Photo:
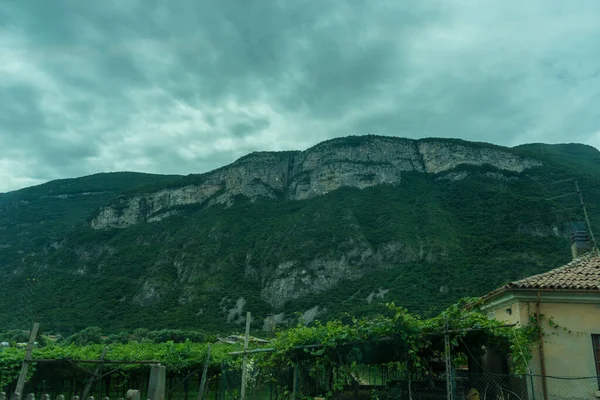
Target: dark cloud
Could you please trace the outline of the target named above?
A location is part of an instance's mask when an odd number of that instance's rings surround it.
[[[515,2],[426,0],[420,1],[299,1],[179,0],[168,2],[153,0],[116,0],[103,2],[7,0],[0,11],[0,190],[8,190],[50,179],[123,169],[165,173],[201,172],[221,166],[250,151],[300,149],[335,136],[374,133],[409,137],[446,136],[511,145],[534,141],[558,142],[577,141],[600,146],[600,51],[597,40],[600,34],[600,4],[596,0]]]
[[[234,137],[245,137],[250,134],[259,132],[264,129],[268,128],[270,124],[269,120],[264,118],[257,118],[259,119],[250,120],[246,122],[238,123],[231,126],[230,130]]]

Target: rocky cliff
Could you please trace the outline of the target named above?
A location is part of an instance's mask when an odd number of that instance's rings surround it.
[[[326,194],[341,187],[365,188],[385,184],[395,185],[401,181],[402,173],[415,171],[420,173],[439,174],[463,165],[481,166],[488,165],[504,171],[519,172],[542,165],[541,161],[516,155],[505,149],[488,145],[476,145],[440,139],[415,140],[387,137],[363,137],[329,140],[304,151],[279,153],[261,152],[248,155],[228,166],[197,177],[197,183],[174,187],[122,197],[113,203],[100,209],[89,224],[95,229],[124,228],[138,223],[155,221],[177,214],[173,207],[195,204],[201,205],[230,204],[236,196],[242,195],[251,199],[259,198],[295,200],[302,200]]]
[[[34,317],[49,330],[100,325],[107,329],[180,327],[227,333],[238,328],[249,310],[258,325],[270,330],[278,324],[308,322],[347,312],[362,314],[381,312],[383,303],[391,301],[417,312],[443,307],[461,297],[480,295],[504,283],[556,267],[569,260],[569,223],[583,219],[576,196],[564,196],[575,189],[566,179],[578,178],[593,226],[600,226],[600,151],[580,145],[535,145],[510,148],[453,140],[435,139],[413,140],[374,136],[341,138],[324,142],[304,151],[252,153],[221,169],[200,175],[174,176],[116,173],[63,180],[0,195],[0,303],[0,326],[26,328]]]

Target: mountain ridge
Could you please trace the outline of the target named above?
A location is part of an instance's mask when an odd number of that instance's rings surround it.
[[[556,195],[574,191],[570,184],[554,185],[557,180],[579,179],[594,227],[600,223],[600,173],[593,168],[599,152],[577,145],[544,145],[544,155],[538,145],[511,148],[452,140],[421,140],[421,147],[430,151],[431,174],[417,163],[415,168],[391,142],[413,148],[414,143],[401,139],[352,137],[329,141],[306,150],[301,164],[291,165],[289,159],[303,152],[262,152],[245,156],[228,166],[199,175],[175,176],[127,173],[110,173],[53,182],[0,195],[0,292],[6,294],[0,302],[0,323],[6,326],[26,328],[34,319],[53,330],[67,331],[97,324],[111,330],[140,327],[157,328],[190,328],[222,333],[237,329],[248,310],[267,331],[277,326],[330,318],[350,309],[357,314],[374,313],[383,302],[393,301],[417,312],[439,309],[460,297],[482,294],[503,283],[554,268],[570,258],[568,235],[571,222],[583,220],[575,196],[547,201]],[[225,195],[225,201],[171,205],[121,228],[93,229],[90,225],[101,209],[122,203],[125,211],[134,197],[200,184],[213,174],[230,180],[230,193],[215,191],[212,200]],[[298,176],[305,174],[277,192],[263,183],[281,176]],[[302,185],[323,190],[296,200],[285,196]],[[468,154],[481,154],[469,163],[460,163]],[[534,160],[519,165],[505,160]],[[356,178],[371,173],[367,182]],[[338,181],[328,182],[327,176],[337,177]],[[172,213],[152,221],[147,219]]]
[[[538,158],[542,152],[541,147],[550,148],[572,147],[574,148],[585,149],[588,154],[600,158],[600,150],[593,146],[586,144],[573,142],[555,143],[550,144],[538,142],[520,144],[512,147],[504,146],[486,142],[477,142],[454,138],[435,137],[431,137],[419,139],[412,139],[403,137],[375,135],[355,135],[339,138],[332,138],[309,147],[304,150],[264,151],[254,151],[242,156],[231,163],[202,173],[191,173],[186,175],[180,174],[165,174],[144,172],[128,171],[122,171],[102,172],[74,177],[55,179],[39,184],[18,189],[0,192],[0,196],[5,195],[18,193],[44,187],[60,182],[66,182],[115,174],[139,174],[140,176],[167,177],[177,180],[191,176],[197,177],[212,173],[227,167],[232,164],[255,154],[274,154],[297,153],[309,150],[324,143],[333,142],[350,138],[362,138],[369,137],[398,139],[416,141],[425,141],[436,140],[436,141],[462,144],[477,145],[508,151],[515,151],[517,155],[533,157]],[[130,189],[124,192],[126,194],[145,189],[153,186],[146,184],[142,184],[136,189]],[[536,151],[531,151],[536,147]]]
[[[300,152],[255,152],[243,157],[228,165],[194,177],[195,183],[185,183],[190,180],[185,178],[177,188],[177,181],[170,187],[135,196],[125,205],[122,199],[100,210],[90,223],[94,229],[124,228],[133,224],[162,218],[156,215],[162,210],[181,205],[209,203],[207,205],[230,203],[233,197],[240,194],[250,198],[263,197],[274,199],[282,197],[288,200],[300,200],[325,194],[342,186],[363,188],[381,184],[398,184],[403,172],[413,171],[438,174],[461,165],[481,165],[488,164],[503,170],[518,172],[543,164],[535,159],[520,156],[500,147],[481,144],[469,145],[465,142],[433,139],[416,140],[377,136],[351,137],[326,141]]]

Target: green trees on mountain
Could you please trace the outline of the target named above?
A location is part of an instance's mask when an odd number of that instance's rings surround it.
[[[443,174],[403,173],[400,185],[382,185],[365,189],[341,188],[321,197],[298,201],[238,198],[233,204],[202,207],[195,205],[177,207],[179,214],[156,222],[139,224],[123,230],[96,231],[87,226],[87,221],[101,207],[126,191],[177,186],[179,177],[121,173],[54,182],[0,196],[0,324],[8,328],[27,329],[32,319],[67,337],[90,326],[98,326],[111,341],[124,343],[136,335],[132,330],[141,327],[164,333],[147,336],[139,333],[140,341],[183,340],[178,330],[226,333],[244,328],[240,324],[246,311],[254,313],[253,329],[262,329],[266,316],[276,316],[286,324],[296,324],[302,314],[314,308],[319,319],[333,318],[350,309],[356,316],[373,314],[383,302],[393,301],[417,313],[434,313],[464,296],[480,295],[510,281],[554,268],[570,260],[568,223],[583,220],[576,196],[548,199],[573,192],[572,183],[554,185],[555,181],[578,177],[594,227],[600,227],[600,171],[595,168],[600,152],[581,145],[545,146],[534,145],[504,150],[541,159],[545,165],[516,174],[486,166],[462,166]],[[89,330],[80,341],[97,342],[97,330]],[[357,146],[361,138],[351,138],[348,146]],[[193,175],[182,180],[190,183],[199,176]],[[295,276],[293,285],[283,278]]]

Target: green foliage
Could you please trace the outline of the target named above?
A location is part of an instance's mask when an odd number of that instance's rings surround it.
[[[0,332],[0,342],[8,342],[14,345],[16,343],[23,343],[28,341],[29,337],[29,332],[22,330],[10,330],[5,332]]]
[[[198,343],[202,343],[210,339],[214,339],[214,336],[208,336],[202,332],[176,329],[166,329],[151,331],[144,328],[138,328],[131,333],[131,334],[126,331],[120,331],[114,334],[109,335],[104,342],[107,343],[126,343],[135,341],[140,342],[145,341],[155,343],[162,343],[170,341],[177,343],[183,343],[187,341]]]
[[[241,298],[259,327],[268,314],[283,314],[287,322],[295,323],[294,315],[318,306],[321,320],[334,318],[350,308],[359,317],[377,313],[381,304],[392,299],[411,312],[432,315],[464,296],[482,295],[500,285],[557,267],[570,259],[567,223],[583,219],[575,196],[550,201],[546,199],[572,191],[572,186],[551,185],[557,180],[579,177],[593,225],[600,226],[600,174],[590,167],[600,153],[572,145],[560,147],[545,146],[543,166],[520,173],[511,173],[486,166],[461,166],[452,171],[466,174],[465,179],[453,181],[435,174],[403,173],[400,185],[384,185],[363,189],[341,188],[326,195],[300,201],[237,198],[233,205],[194,205],[177,207],[179,214],[153,223],[139,224],[123,230],[95,231],[85,223],[100,208],[127,192],[138,193],[201,182],[203,175],[183,177],[124,173],[106,174],[61,181],[0,195],[0,291],[5,295],[0,303],[0,324],[6,329],[30,327],[34,314],[45,328],[68,336],[93,324],[101,328],[111,341],[122,343],[133,340],[127,332],[142,326],[150,330],[176,329],[214,333],[241,330],[240,318],[227,318]],[[281,304],[274,304],[277,296],[266,297],[266,286],[276,287],[283,277],[296,276],[294,286],[283,292],[298,293]],[[353,137],[338,142],[357,146],[373,137]],[[540,154],[526,148],[504,150],[539,158]],[[465,146],[494,147],[486,144],[451,141]],[[275,157],[290,157],[297,153],[268,153]],[[172,332],[171,340],[181,341],[183,336]],[[144,336],[144,340],[161,341],[169,335],[157,339]],[[290,263],[289,272],[282,272],[284,263]],[[337,264],[344,270],[331,272]],[[238,162],[251,161],[251,154]]]
[[[75,344],[81,346],[85,345],[98,344],[102,343],[102,329],[99,327],[87,327],[81,331],[70,336],[66,341],[70,344]]]
[[[176,329],[164,329],[162,330],[149,332],[147,337],[155,343],[159,343],[163,342],[172,341],[175,343],[182,343],[186,341],[197,342],[204,342],[207,336],[202,333],[193,331],[187,331]]]
[[[445,352],[444,334],[449,334],[452,358],[457,366],[464,364],[467,356],[482,355],[482,345],[493,347],[497,352],[513,359],[513,373],[524,374],[532,357],[531,351],[540,336],[537,320],[532,319],[531,324],[520,328],[506,326],[502,322],[489,319],[474,307],[475,299],[466,298],[449,307],[435,317],[423,318],[393,304],[388,304],[383,314],[359,318],[346,315],[340,319],[282,330],[268,346],[276,350],[271,353],[260,353],[250,358],[250,375],[262,368],[275,381],[278,373],[269,371],[283,371],[294,365],[299,365],[312,376],[322,374],[327,368],[338,367],[338,375],[331,389],[340,390],[347,382],[355,379],[352,370],[356,370],[359,364],[383,364],[416,378],[430,375],[430,362],[436,359],[443,359]],[[137,337],[142,341],[109,344],[105,359],[115,361],[156,361],[167,367],[170,373],[184,375],[197,372],[205,362],[208,343],[194,343],[189,340],[177,344],[171,341],[156,344],[146,339],[152,332],[139,328],[129,337]],[[78,360],[97,359],[106,344],[77,345],[69,338],[70,344],[52,344],[34,349],[33,359]],[[23,349],[7,348],[0,351],[0,388],[5,387],[16,379],[24,353]],[[209,368],[219,371],[225,363],[230,370],[239,371],[241,358],[230,355],[231,351],[239,351],[242,345],[212,344]],[[146,370],[148,365],[124,363],[112,365],[118,373],[127,374]],[[87,335],[96,341],[100,328],[89,327],[76,335],[81,344]],[[169,331],[156,335],[172,335]]]
[[[20,369],[22,364],[24,353],[23,351],[12,348],[0,348],[0,389],[5,387],[9,385],[12,381],[18,379]]]
[[[13,347],[17,345],[17,343],[27,343],[29,339],[29,332],[24,330],[9,330],[7,331],[0,331],[0,342],[7,342]],[[44,335],[43,332],[39,331],[35,342],[37,345],[44,346],[48,341],[47,336]]]
[[[195,343],[203,343],[210,340],[214,340],[215,336],[196,331],[173,329],[151,330],[144,328],[139,328],[129,332],[124,330],[105,336],[101,327],[87,327],[77,332],[64,339],[59,339],[58,342],[65,345],[74,344],[80,346],[84,346],[94,344],[126,344],[132,342],[167,343],[165,342],[182,343],[189,341]],[[13,330],[2,333],[0,331],[0,341],[19,342],[26,342],[28,339],[28,331]],[[46,344],[45,336],[39,336],[38,344],[42,346]]]
[[[577,174],[596,174],[600,173],[600,151],[591,146],[580,144],[559,144],[551,145],[539,143],[517,146],[516,149],[523,154],[531,156],[564,168],[570,169]]]
[[[206,358],[207,343],[193,343],[189,341],[182,343],[174,343],[170,341],[165,343],[133,342],[126,344],[110,344],[104,360],[133,361],[157,361],[166,366],[170,372],[177,373],[184,371],[198,370],[202,367]],[[71,344],[69,345],[50,345],[33,350],[33,359],[82,360],[98,359],[105,345],[101,344],[81,345]],[[7,386],[17,378],[24,355],[24,349],[6,348],[0,350],[0,389]],[[211,348],[210,364],[211,368],[219,368],[224,360],[229,357],[227,353],[231,351],[239,350],[239,346],[217,344],[213,344]],[[148,369],[148,365],[138,364],[117,364],[113,367],[124,372],[144,371]]]
[[[452,352],[457,359],[462,354],[480,353],[482,345],[491,345],[499,352],[512,357],[514,373],[524,373],[531,358],[531,347],[537,340],[534,325],[518,328],[504,326],[502,322],[488,319],[486,315],[473,308],[466,308],[467,303],[473,303],[475,299],[464,299],[441,312],[438,316],[427,319],[408,313],[406,309],[390,304],[388,314],[359,318],[350,318],[346,321],[331,320],[323,324],[319,323],[309,327],[301,326],[279,332],[272,345],[277,350],[265,358],[267,365],[274,366],[291,365],[302,361],[306,367],[306,361],[317,366],[343,363],[366,362],[362,353],[373,352],[377,347],[377,343],[382,343],[386,353],[383,358],[370,362],[399,362],[413,374],[426,374],[428,370],[428,361],[436,357],[442,357],[444,350],[443,337],[445,332],[449,332]]]

